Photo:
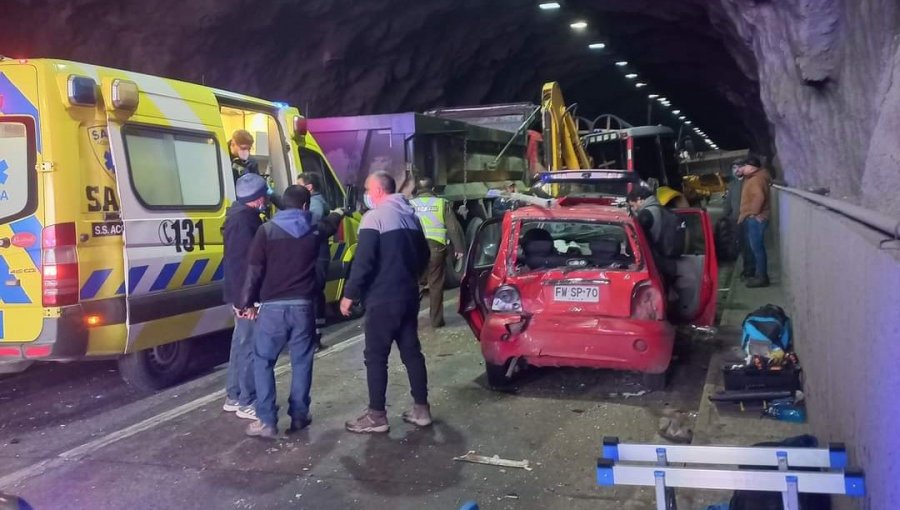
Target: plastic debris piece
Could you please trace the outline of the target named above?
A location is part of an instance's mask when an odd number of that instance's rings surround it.
[[[469,451],[466,455],[455,457],[452,460],[457,461],[512,468],[524,469],[530,472],[532,469],[528,460],[523,460],[519,461],[500,458],[497,454],[492,457],[489,457],[477,454],[475,451]]]

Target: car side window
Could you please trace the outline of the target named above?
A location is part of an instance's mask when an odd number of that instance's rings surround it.
[[[475,269],[490,267],[494,265],[496,258],[498,254],[501,240],[502,228],[502,223],[498,221],[486,225],[482,227],[472,246],[474,253],[473,265]]]

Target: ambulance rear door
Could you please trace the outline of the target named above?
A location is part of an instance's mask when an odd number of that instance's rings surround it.
[[[230,306],[224,304],[221,286],[224,271],[222,234],[228,197],[233,196],[233,183],[224,176],[229,175],[224,144],[225,136],[215,99],[210,91],[207,98],[199,88],[182,90],[169,80],[145,78],[141,83],[126,82],[124,91],[111,90],[123,81],[104,78],[103,87],[108,113],[109,140],[115,168],[124,232],[128,337],[127,353],[151,350],[147,363],[165,369],[168,363],[183,369],[184,348],[172,346],[175,341],[229,328],[233,322]],[[120,105],[109,104],[118,97]]]

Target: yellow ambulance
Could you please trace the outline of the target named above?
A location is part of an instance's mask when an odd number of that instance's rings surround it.
[[[355,202],[355,191],[340,184],[296,108],[208,87],[159,77],[59,60],[13,60],[0,57],[0,363],[7,372],[21,370],[36,360],[69,361],[96,358],[117,358],[123,379],[139,387],[157,389],[178,381],[185,373],[191,358],[191,339],[229,329],[233,322],[230,306],[222,303],[223,226],[227,206],[235,199],[228,140],[235,129],[248,129],[255,137],[253,156],[277,193],[284,190],[301,170],[322,175],[323,194],[333,207]],[[358,223],[349,217],[333,240],[328,296],[332,302],[340,295],[344,275],[353,254]]]

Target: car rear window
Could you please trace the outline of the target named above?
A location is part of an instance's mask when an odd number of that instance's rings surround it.
[[[636,262],[625,224],[619,223],[581,221],[541,220],[530,220],[521,222],[518,246],[518,265],[520,271],[530,271],[557,268],[568,268],[572,269],[591,268],[631,269]]]
[[[34,130],[33,119],[4,118],[0,117],[0,223],[5,223],[31,214],[35,211],[36,179],[35,160],[33,134]]]

